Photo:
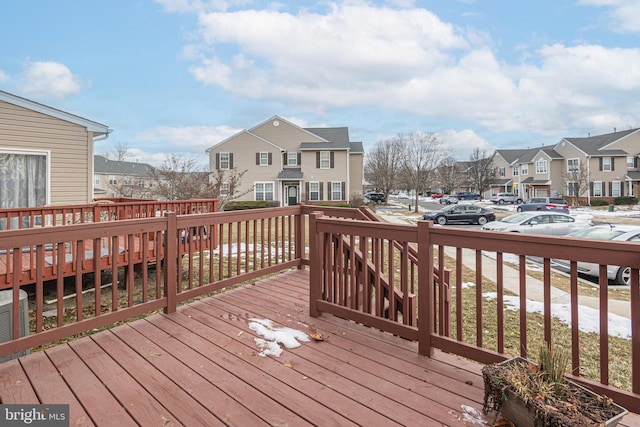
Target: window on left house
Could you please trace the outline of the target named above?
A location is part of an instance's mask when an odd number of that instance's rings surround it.
[[[48,166],[47,153],[18,153],[0,152],[0,208],[9,208],[42,206],[47,204]]]
[[[230,154],[227,152],[220,152],[219,155],[219,168],[222,169],[226,170],[230,169]]]
[[[254,200],[259,201],[270,201],[274,200],[274,186],[273,182],[254,182]]]

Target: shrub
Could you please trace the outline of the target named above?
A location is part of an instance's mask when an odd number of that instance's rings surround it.
[[[638,199],[636,197],[632,196],[619,196],[621,197],[616,197],[614,200],[614,204],[617,205],[634,205],[638,203]]]
[[[363,196],[359,194],[354,194],[351,198],[349,203],[350,207],[359,207],[365,205],[365,200]]]
[[[593,206],[606,206],[610,203],[607,200],[603,199],[593,199],[590,201],[590,205]]]
[[[230,211],[239,210],[252,209],[263,208],[267,207],[267,201],[232,201],[224,204],[224,211]]]

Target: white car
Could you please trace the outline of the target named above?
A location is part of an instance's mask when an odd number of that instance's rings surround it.
[[[640,226],[624,225],[604,226],[596,226],[588,229],[576,231],[568,235],[568,237],[582,238],[600,240],[626,241],[640,243]],[[607,278],[617,284],[624,285],[629,285],[630,279],[630,267],[613,266],[609,265],[607,268]],[[584,262],[577,262],[577,271],[588,276],[599,277],[599,264]],[[566,272],[569,272],[569,262],[565,260],[552,259],[552,266]]]
[[[575,218],[569,215],[553,212],[521,212],[506,217],[498,221],[491,222],[486,224],[482,227],[483,230],[513,232],[532,234],[538,234],[560,236],[566,235],[574,231],[591,227],[592,223],[590,219]]]

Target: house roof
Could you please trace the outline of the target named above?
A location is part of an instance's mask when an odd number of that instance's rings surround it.
[[[556,146],[539,146],[541,147],[536,147],[524,149],[518,149],[496,150],[509,164],[513,164],[517,162],[522,163],[532,163],[537,155],[542,152],[543,153],[552,159],[560,159],[563,157],[553,149]]]
[[[155,169],[153,167],[145,163],[112,160],[100,155],[94,155],[94,173],[98,173],[118,175],[147,176]]]
[[[640,171],[629,171],[626,173],[626,177],[631,180],[634,181],[640,181]]]
[[[533,177],[529,177],[522,181],[521,182],[521,183],[526,184],[541,185],[545,185],[549,184],[549,180],[535,180]]]
[[[490,181],[490,185],[507,185],[512,183],[512,179],[508,178],[503,178],[505,179],[493,179]]]
[[[587,138],[565,138],[562,140],[570,143],[582,151],[587,155],[592,156],[625,156],[629,154],[626,151],[618,149],[611,150],[607,149],[608,146],[636,132],[640,129],[636,128],[607,134],[585,137]]]
[[[0,100],[8,103],[66,121],[75,124],[85,127],[89,131],[98,134],[108,135],[112,130],[107,126],[67,112],[53,108],[37,102],[8,93],[9,92],[0,91]]]
[[[277,178],[279,180],[284,180],[293,179],[298,180],[303,178],[303,174],[301,170],[301,168],[287,168],[282,170],[279,174]]]

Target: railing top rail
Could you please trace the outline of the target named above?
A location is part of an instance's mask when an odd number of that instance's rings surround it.
[[[374,222],[367,220],[346,220],[328,217],[324,216],[317,219],[317,230],[322,232],[337,233],[353,235],[364,237],[380,238],[404,242],[417,242],[417,228],[412,225],[403,225],[380,222]]]

